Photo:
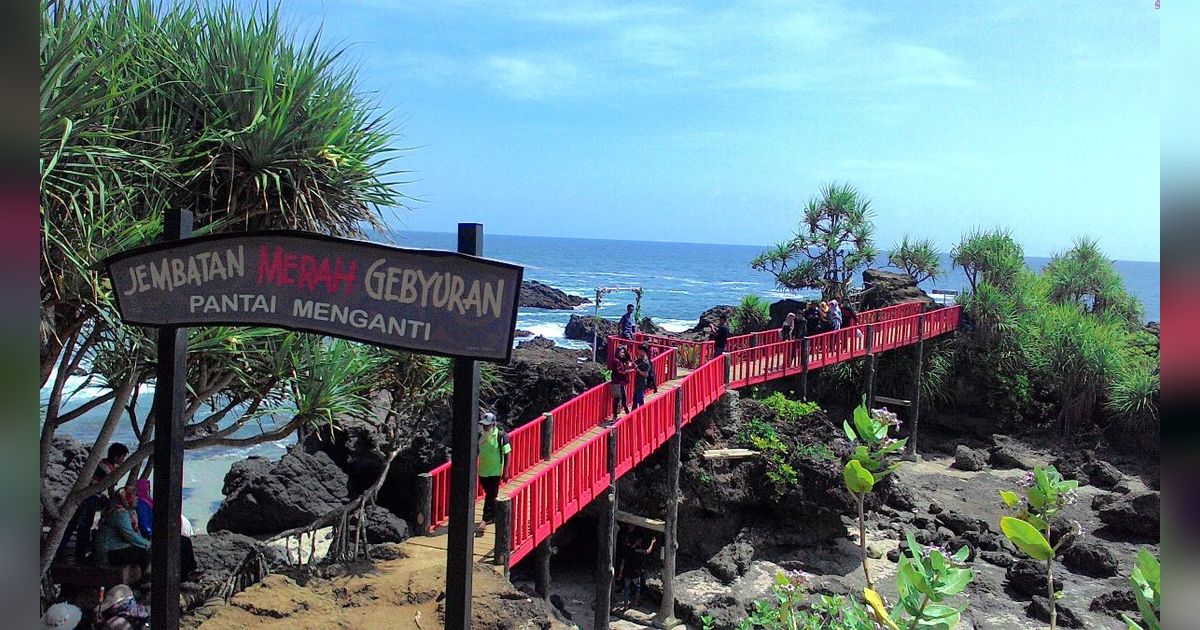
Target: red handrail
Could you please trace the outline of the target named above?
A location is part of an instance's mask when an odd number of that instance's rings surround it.
[[[677,352],[676,356],[679,367],[693,369],[701,365],[713,356],[714,348],[714,343],[710,341],[692,341],[661,335],[655,335],[643,333],[636,333],[635,338],[638,342],[645,341],[657,345],[675,348]]]
[[[505,480],[516,478],[542,461],[542,424],[545,418],[541,416],[509,432],[508,437],[511,445],[512,451],[509,457],[507,474]]]
[[[609,384],[605,381],[550,411],[554,419],[552,451],[557,451],[596,426],[611,415],[611,404],[612,398],[609,392]]]
[[[675,395],[677,390],[673,390],[671,394],[662,395],[633,411],[614,424],[617,434],[618,447],[617,452],[616,473],[619,477],[655,450],[674,433]]]
[[[683,406],[682,423],[686,424],[726,391],[726,386],[724,378],[724,357],[718,357],[709,361],[700,368],[692,372],[681,381],[680,388],[683,398]]]

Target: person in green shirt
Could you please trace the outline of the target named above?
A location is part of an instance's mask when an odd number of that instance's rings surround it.
[[[497,427],[495,413],[485,412],[479,417],[480,431],[478,450],[478,478],[485,494],[482,522],[478,526],[475,533],[476,538],[483,536],[487,524],[493,523],[495,519],[495,505],[501,480],[507,471],[508,456],[511,452],[511,446],[505,433]]]

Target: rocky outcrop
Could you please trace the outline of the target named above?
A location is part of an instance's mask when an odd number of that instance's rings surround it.
[[[933,300],[920,288],[912,277],[902,272],[893,272],[876,269],[868,269],[863,271],[863,291],[858,298],[860,310],[870,310],[907,302],[920,302],[927,305],[935,304]]]
[[[1067,628],[1084,628],[1085,626],[1072,609],[1062,602],[1056,602],[1055,606],[1056,610],[1057,626]],[[1050,603],[1046,597],[1039,595],[1034,595],[1026,610],[1029,616],[1040,621],[1049,623],[1050,618]]]
[[[500,378],[492,405],[501,420],[510,428],[516,427],[550,410],[603,381],[604,377],[601,366],[590,361],[590,353],[558,348],[548,339],[536,339],[524,343],[515,350],[509,364],[498,369]]]
[[[41,482],[42,486],[42,492],[56,505],[67,495],[83,467],[91,449],[73,437],[60,435],[52,439],[44,474]]]
[[[1025,596],[1044,595],[1047,591],[1046,569],[1045,564],[1029,559],[1021,559],[1010,566],[1006,573],[1008,584],[1016,593]],[[1061,591],[1063,586],[1059,578],[1055,576],[1053,584],[1055,591]]]
[[[988,460],[987,453],[973,449],[961,444],[956,448],[954,467],[966,471],[978,471],[984,468]]]
[[[558,310],[570,310],[589,301],[585,298],[568,294],[560,290],[535,280],[527,280],[522,282],[519,300],[519,307]]]
[[[737,307],[730,305],[718,305],[707,310],[702,313],[696,326],[686,331],[689,333],[698,333],[707,335],[710,326],[718,324],[720,316],[724,315],[731,318]]]
[[[596,337],[597,355],[604,357],[607,350],[607,336],[619,334],[618,325],[616,321],[609,320],[588,315],[571,314],[565,329],[564,336],[568,339],[593,343],[593,333],[599,333]]]
[[[364,519],[366,523],[365,533],[367,542],[371,544],[390,543],[397,543],[402,542],[410,536],[409,528],[407,522],[401,519],[389,511],[377,505],[370,505],[364,511]]]
[[[1159,492],[1149,490],[1123,496],[1113,501],[1099,510],[1098,515],[1101,522],[1111,529],[1129,534],[1152,537],[1158,540],[1160,525],[1160,501]]]
[[[703,568],[678,574],[674,583],[678,611],[682,619],[691,627],[705,627],[702,618],[706,616],[712,618],[712,627],[718,630],[734,629],[753,608],[755,600],[770,600],[773,596],[774,580],[781,568],[776,564],[765,561],[753,561],[743,573],[727,585]]]
[[[1063,556],[1063,563],[1074,572],[1094,578],[1105,578],[1115,576],[1118,570],[1118,563],[1112,551],[1104,544],[1095,540],[1080,540],[1072,543],[1066,550]]]
[[[805,306],[804,301],[787,298],[771,304],[769,308],[770,318],[769,328],[777,328],[781,327],[788,313],[795,313],[798,318],[802,317]]]
[[[269,569],[278,570],[286,566],[286,560],[278,549],[265,545],[251,537],[226,531],[222,531],[212,534],[197,534],[191,539],[198,572],[188,579],[197,584],[200,590],[206,594],[210,594],[224,582],[242,563],[245,558],[253,552],[261,553],[266,561]]]
[[[250,535],[270,535],[292,528],[307,525],[325,513],[342,507],[350,498],[347,475],[324,452],[308,453],[294,448],[275,463],[264,457],[252,457],[234,464],[226,476],[223,491],[225,498],[208,523],[208,532],[227,531]]]
[[[754,549],[749,543],[742,541],[736,541],[724,547],[704,564],[711,574],[727,584],[731,583],[747,571],[753,556]]]

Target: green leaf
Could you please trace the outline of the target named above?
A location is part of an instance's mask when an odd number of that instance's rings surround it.
[[[871,473],[864,468],[858,461],[852,459],[846,465],[843,472],[845,482],[847,489],[856,494],[864,494],[870,492],[873,488],[875,480]]]
[[[1019,496],[1014,492],[1005,490],[1001,490],[1000,494],[1003,501],[1008,507],[1015,509],[1020,504],[1021,500]]]
[[[969,556],[970,549],[966,546],[962,546],[959,550],[952,554],[952,558],[957,562],[961,563],[966,561]]]
[[[959,614],[961,610],[954,607],[941,604],[928,604],[923,612],[922,619],[940,619]]]
[[[1054,557],[1054,552],[1045,537],[1040,532],[1027,522],[1013,517],[1001,517],[1000,526],[1005,536],[1018,548],[1035,560],[1048,560]]]
[[[952,596],[962,592],[969,583],[973,581],[974,575],[973,571],[968,569],[952,569],[945,575],[941,581],[941,585],[938,590],[943,596]]]
[[[854,426],[858,435],[865,440],[869,437],[875,437],[875,427],[872,425],[876,422],[871,418],[865,405],[861,405],[855,408],[853,415]]]
[[[843,429],[848,439],[852,442],[857,441],[857,436],[854,431],[851,427],[848,421],[844,420],[843,423]]]
[[[1157,591],[1161,580],[1160,570],[1160,562],[1144,547],[1139,549],[1136,559],[1136,567],[1140,570],[1141,574],[1150,585]]]

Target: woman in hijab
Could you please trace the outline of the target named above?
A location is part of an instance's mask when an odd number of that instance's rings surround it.
[[[138,479],[135,484],[137,527],[140,533],[148,539],[152,537],[153,525],[153,501],[150,481],[146,479]],[[186,577],[195,570],[195,560],[193,547],[190,539],[191,527],[186,518],[181,516],[181,576]]]

